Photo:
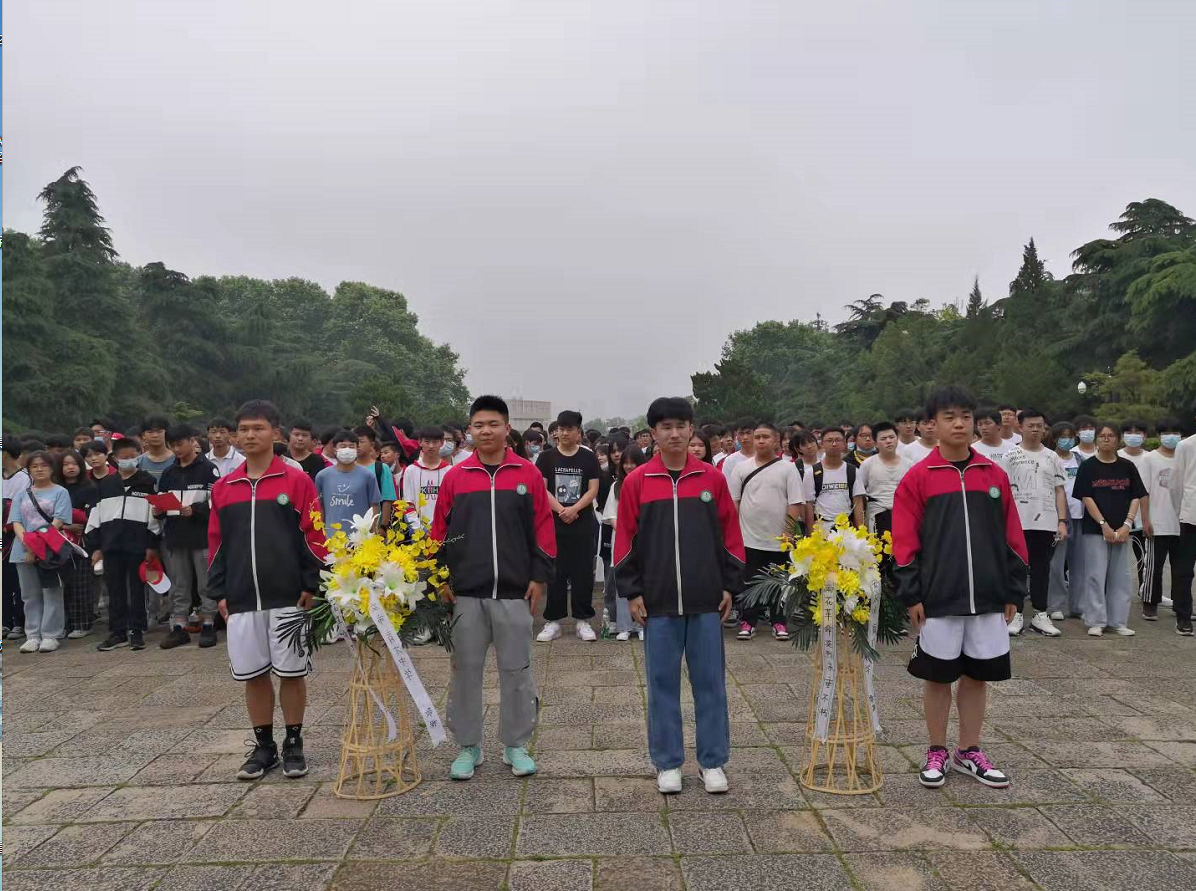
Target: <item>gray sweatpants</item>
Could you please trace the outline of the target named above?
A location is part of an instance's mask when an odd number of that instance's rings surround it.
[[[1107,626],[1111,628],[1128,624],[1131,591],[1133,587],[1130,574],[1129,560],[1131,547],[1130,543],[1110,544],[1105,541],[1102,535],[1084,534],[1082,538],[1082,562],[1084,578],[1083,620],[1087,627]]]
[[[218,603],[209,595],[207,583],[208,549],[178,549],[163,546],[162,553],[164,567],[171,582],[171,587],[168,593],[171,616],[175,623],[186,626],[191,610],[193,595],[198,589],[200,601],[200,616],[210,623],[218,611]]]
[[[460,597],[455,602],[452,636],[453,649],[451,659],[452,670],[447,717],[449,726],[461,747],[481,745],[483,729],[483,674],[488,650],[492,642],[496,651],[500,688],[500,740],[508,747],[525,747],[534,732],[537,720],[538,700],[531,662],[531,652],[533,620],[528,602],[522,599],[499,599]]]
[[[1083,534],[1080,519],[1069,519],[1068,538],[1064,546],[1055,548],[1052,556],[1048,594],[1048,609],[1053,612],[1058,611],[1063,613],[1065,617],[1082,615],[1084,600],[1084,579],[1082,553],[1082,544]]]

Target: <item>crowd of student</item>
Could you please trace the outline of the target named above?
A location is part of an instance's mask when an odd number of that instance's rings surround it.
[[[967,396],[956,394],[881,422],[829,426],[750,419],[696,424],[685,400],[657,400],[645,429],[586,430],[580,412],[564,411],[549,425],[512,430],[501,399],[482,397],[465,425],[415,426],[371,413],[360,426],[319,430],[300,418],[283,427],[269,403],[249,403],[234,422],[215,419],[202,428],[153,416],[123,432],[105,417],[67,436],[4,436],[4,634],[25,652],[53,653],[62,640],[89,636],[106,602],[108,633],[97,649],[144,648],[149,627],[167,625],[160,647],[214,646],[226,625],[233,676],[247,682],[247,701],[258,744],[239,776],[254,779],[280,762],[289,776],[304,773],[297,686],[309,668],[300,654],[278,644],[277,625],[317,590],[321,540],[301,505],[319,506],[328,528],[374,509],[381,524],[401,523],[468,544],[449,549],[456,606],[454,676],[449,718],[463,749],[451,775],[467,779],[481,760],[481,671],[491,642],[500,656],[504,758],[517,772],[535,772],[526,748],[536,718],[529,703],[531,624],[541,581],[547,593],[539,642],[555,640],[571,614],[579,639],[648,637],[649,740],[662,791],[676,791],[683,751],[676,691],[683,654],[695,687],[699,756],[708,791],[726,789],[726,698],[698,692],[721,684],[722,622],[748,641],[764,619],[778,641],[790,637],[781,614],[736,607],[734,596],[762,570],[785,561],[779,539],[847,515],[855,524],[894,535],[895,581],[921,637],[910,671],[928,681],[928,719],[942,710],[942,686],[963,678],[960,688],[1008,676],[1008,638],[1027,627],[1049,638],[1062,634],[1057,623],[1080,617],[1091,636],[1128,635],[1135,570],[1143,620],[1155,621],[1160,605],[1173,608],[1177,634],[1191,635],[1192,579],[1196,553],[1196,442],[1175,418],[1115,425],[1084,416],[1051,424],[1040,411],[1006,405],[976,410]],[[978,748],[978,725],[952,762],[993,786],[1002,779]],[[281,678],[288,733],[281,762],[273,746],[271,673]],[[956,578],[946,605],[917,616],[925,590]],[[946,762],[933,732],[924,783],[935,786]],[[604,586],[602,627],[594,629],[593,594],[598,574]],[[945,550],[924,531],[947,541],[957,527],[966,537]],[[274,575],[264,584],[257,572],[260,549]],[[1172,597],[1163,594],[1164,564],[1171,564]],[[1000,620],[1005,644],[994,641],[991,623]],[[944,624],[961,615],[987,624]],[[1023,619],[1027,589],[1033,613]]]

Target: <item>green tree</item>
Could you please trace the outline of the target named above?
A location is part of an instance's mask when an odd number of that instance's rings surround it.
[[[966,317],[970,319],[978,318],[987,307],[987,303],[982,295],[978,280],[978,276],[976,276],[966,304]]]

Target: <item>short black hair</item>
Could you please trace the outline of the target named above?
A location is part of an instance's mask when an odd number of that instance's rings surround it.
[[[73,445],[73,439],[63,434],[52,434],[46,438],[46,443],[48,448],[71,448]]]
[[[976,409],[976,400],[964,389],[956,384],[935,389],[930,395],[926,403],[925,410],[927,420],[934,419],[940,411],[955,408],[974,413]]]
[[[652,430],[648,427],[646,427],[636,431],[635,436],[637,438],[641,435],[647,434],[647,435],[651,436]]]
[[[878,437],[883,431],[891,431],[896,432],[896,424],[887,420],[883,420],[871,425],[874,438]]]
[[[134,451],[140,451],[137,444],[131,437],[124,437],[118,440],[114,440],[111,454],[115,455],[122,450],[130,449]]]
[[[116,428],[115,423],[111,418],[101,416],[94,419],[91,423],[92,426],[99,425],[103,427],[106,431],[114,432]]]
[[[396,427],[403,432],[406,437],[411,437],[416,428],[414,424],[410,419],[404,418],[400,418],[395,420],[391,421],[392,426]]]
[[[358,435],[354,431],[347,428],[342,428],[333,433],[330,439],[333,445],[338,445],[343,442],[352,442],[355,446],[359,440]]]
[[[734,431],[737,432],[747,429],[755,429],[757,425],[757,419],[750,417],[744,417],[734,423]]]
[[[846,441],[846,435],[840,427],[832,426],[828,426],[823,432],[823,440],[828,436],[836,434],[843,437]]]
[[[1074,425],[1068,421],[1060,421],[1051,426],[1049,433],[1049,442],[1053,448],[1063,434],[1069,431],[1075,433]]]
[[[529,429],[533,428],[537,428],[543,432],[545,428],[543,423],[539,421],[534,421],[529,425]]]
[[[1121,428],[1117,423],[1110,421],[1099,421],[1096,425],[1096,432],[1098,436],[1102,430],[1107,429],[1112,430],[1116,438],[1120,438],[1121,434]]]
[[[674,420],[692,424],[694,417],[693,406],[686,400],[679,397],[659,397],[651,403],[647,412],[646,419],[649,427],[654,428],[666,420]]]
[[[760,421],[754,426],[756,430],[763,428],[771,431],[775,435],[779,437],[780,435],[780,430],[776,425],[768,421]]]
[[[290,431],[299,430],[304,431],[310,434],[313,430],[313,426],[311,422],[304,418],[300,418],[293,421],[290,426]]]
[[[564,427],[577,428],[581,428],[583,420],[582,414],[574,410],[563,410],[558,415],[556,420],[557,428]]]
[[[222,417],[212,419],[208,422],[206,428],[207,430],[218,429],[224,429],[232,432],[235,428],[233,423]]]
[[[3,436],[3,451],[15,460],[20,457],[22,450],[22,444],[19,437],[5,433]]]
[[[142,432],[153,430],[162,430],[164,434],[171,425],[169,419],[162,415],[151,415],[146,417],[141,426]]]
[[[86,436],[90,439],[94,437],[94,435],[90,427],[84,426],[77,427],[72,435],[72,441],[75,437]]]
[[[1091,427],[1095,428],[1097,425],[1097,420],[1093,417],[1089,415],[1078,415],[1073,421],[1073,425],[1077,431],[1084,427]]]
[[[50,467],[52,474],[56,474],[58,469],[56,459],[47,451],[43,449],[32,452],[28,455],[26,461],[26,469],[36,460],[44,461]]]
[[[505,423],[509,423],[509,409],[507,403],[500,397],[496,395],[481,395],[475,399],[471,405],[469,415],[471,420],[477,413],[485,411],[490,411],[498,413],[503,419]]]
[[[187,424],[178,424],[169,428],[166,434],[166,441],[171,444],[181,441],[194,438],[199,436],[199,431]]]
[[[1017,410],[1016,406],[1008,403],[1004,403],[1002,404],[998,404],[997,409],[1000,412],[1008,411],[1012,411],[1016,412]],[[962,407],[960,406],[948,406],[951,407]]]
[[[720,438],[728,434],[725,426],[717,422],[711,422],[700,427],[709,437],[713,438],[717,437]]]
[[[234,422],[237,426],[244,420],[264,420],[273,428],[279,427],[281,422],[279,411],[273,403],[267,400],[257,399],[245,402],[237,411]]]
[[[421,440],[427,439],[432,440],[439,440],[443,441],[445,437],[445,431],[441,428],[429,426],[428,427],[420,428],[414,439]]]
[[[1042,418],[1045,425],[1047,422],[1047,416],[1042,412],[1033,408],[1028,408],[1018,412],[1017,416],[1019,423],[1024,423],[1026,419],[1035,418]]]
[[[906,421],[916,421],[920,420],[919,414],[915,409],[909,408],[904,408],[898,410],[895,416],[894,421],[898,423]]]
[[[532,443],[542,443],[546,440],[544,434],[539,428],[529,427],[523,434],[523,439],[525,446]]]
[[[1145,433],[1149,432],[1149,428],[1146,422],[1138,418],[1134,418],[1128,419],[1122,424],[1122,432],[1124,432],[1132,429],[1141,431]]]
[[[368,440],[372,443],[376,443],[377,439],[376,431],[371,427],[367,425],[360,425],[352,429],[354,434],[355,433],[359,439],[363,438]]]
[[[1170,416],[1160,419],[1156,424],[1156,432],[1160,435],[1164,433],[1175,433],[1184,434],[1184,428],[1181,422],[1175,417]]]
[[[87,454],[94,452],[107,456],[109,452],[107,445],[103,440],[92,440],[81,447],[80,452],[85,458]]]
[[[45,442],[37,439],[26,439],[21,442],[21,454],[29,454],[41,451],[46,451],[47,447]]]
[[[977,423],[982,419],[986,418],[992,421],[996,425],[1000,426],[1002,420],[1000,410],[994,407],[989,406],[978,409],[974,414],[974,419]]]

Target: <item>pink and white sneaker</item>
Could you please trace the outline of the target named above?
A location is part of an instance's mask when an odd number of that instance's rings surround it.
[[[946,779],[947,763],[951,755],[945,747],[932,746],[928,748],[923,769],[919,774],[919,782],[924,786],[930,788],[941,788],[945,783]]]
[[[1004,788],[1010,786],[1010,781],[1006,775],[995,767],[978,747],[972,747],[966,750],[957,748],[952,758],[952,767],[956,770],[971,776],[984,785],[994,788]]]
[[[790,637],[786,624],[777,622],[772,625],[774,639],[781,641],[788,641]]]
[[[744,641],[753,639],[756,632],[754,626],[745,621],[740,623],[737,638]]]

